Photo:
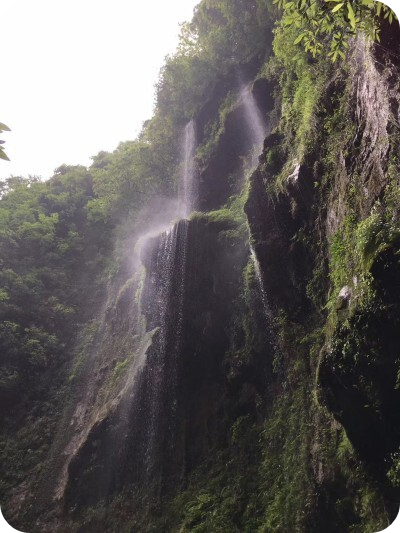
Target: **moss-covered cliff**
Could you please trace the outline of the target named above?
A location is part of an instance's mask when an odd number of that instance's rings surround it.
[[[13,526],[27,531],[132,532],[377,532],[394,520],[399,504],[400,472],[400,335],[399,104],[400,32],[397,25],[381,18],[381,44],[374,43],[361,32],[350,38],[345,60],[312,55],[296,43],[296,27],[287,23],[272,34],[272,23],[281,17],[268,2],[222,2],[202,0],[192,23],[198,42],[189,40],[189,26],[184,31],[180,52],[166,64],[159,86],[157,112],[136,142],[123,144],[114,154],[100,153],[78,181],[72,169],[61,168],[48,184],[13,184],[0,201],[9,228],[0,241],[6,252],[27,236],[16,232],[10,210],[24,204],[24,225],[46,250],[45,258],[32,252],[20,270],[12,256],[2,270],[2,280],[17,272],[26,285],[8,282],[0,298],[1,336],[6,362],[0,387],[10,413],[1,432],[4,514]],[[62,319],[46,316],[31,293],[49,260],[64,275],[45,293]],[[198,210],[188,214],[178,181],[190,172]],[[55,359],[38,369],[23,358],[36,353]],[[180,154],[181,133],[190,119],[195,134]],[[18,368],[12,358],[10,334],[28,344],[19,350]],[[102,242],[101,254],[79,253],[79,245]],[[25,318],[18,297],[25,293],[31,314]],[[52,338],[32,337],[30,330],[39,326]],[[79,256],[83,265],[72,293],[67,288],[78,271]],[[70,204],[80,207],[71,214],[64,205],[68,190]],[[75,319],[61,306],[72,300]],[[40,388],[30,384],[40,375]]]

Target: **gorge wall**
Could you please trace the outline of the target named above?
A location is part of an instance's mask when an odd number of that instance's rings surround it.
[[[62,370],[56,370],[61,390],[37,399],[39,407],[52,400],[59,409],[48,420],[32,411],[30,423],[43,418],[51,434],[36,466],[25,467],[24,475],[5,489],[4,514],[13,526],[29,532],[195,531],[200,532],[374,532],[386,528],[397,515],[400,493],[400,365],[399,352],[400,280],[399,85],[400,29],[386,24],[380,46],[359,35],[351,41],[347,62],[336,64],[322,56],[312,60],[289,36],[276,37],[271,51],[271,26],[265,25],[263,48],[217,75],[191,120],[180,120],[175,188],[142,212],[134,230],[130,221],[118,224],[127,251],[79,326]],[[99,154],[96,169],[107,169],[107,156]],[[14,426],[6,426],[12,443]]]

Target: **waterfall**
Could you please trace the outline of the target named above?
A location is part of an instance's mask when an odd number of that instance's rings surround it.
[[[174,425],[176,420],[179,355],[181,346],[184,296],[186,269],[186,259],[188,220],[182,220],[148,244],[148,249],[143,251],[143,260],[146,266],[147,274],[142,297],[142,309],[145,316],[148,328],[156,330],[148,360],[144,385],[146,401],[144,407],[146,411],[146,439],[145,462],[148,475],[154,473],[159,457],[167,452],[163,449],[163,445],[169,447],[168,440],[173,446],[174,440]]]
[[[239,95],[240,100],[244,107],[246,125],[250,135],[253,146],[251,162],[252,168],[255,168],[258,162],[258,158],[261,152],[267,131],[267,124],[259,109],[252,92],[250,85],[244,85],[241,81],[240,97]]]
[[[144,488],[158,500],[165,485],[175,476],[179,477],[181,473],[183,452],[177,428],[183,403],[179,399],[179,374],[181,370],[181,351],[184,313],[188,221],[182,220],[156,236],[147,236],[140,248],[140,257],[146,270],[139,305],[142,315],[143,330],[134,362],[129,368],[125,384],[120,391],[114,409],[90,428],[82,445],[69,464],[69,480],[66,492],[66,500],[71,507],[78,499],[91,503],[119,491],[123,487],[132,483]],[[91,469],[85,470],[87,464],[91,465]],[[85,487],[91,488],[85,494]]]
[[[152,343],[147,354],[147,358],[131,401],[130,425],[135,429],[135,442],[131,442],[131,451],[135,449],[143,464],[142,482],[157,484],[162,482],[163,472],[167,469],[170,477],[180,472],[179,446],[176,440],[179,403],[178,398],[178,378],[180,363],[184,309],[188,232],[189,224],[187,216],[196,209],[198,202],[197,169],[195,161],[196,141],[195,123],[192,119],[184,128],[181,151],[181,175],[179,191],[179,221],[165,230],[145,236],[141,239],[140,256],[146,271],[141,298],[140,307],[148,332],[153,331]]]
[[[250,244],[250,248],[251,256],[253,261],[257,282],[259,286],[264,313],[266,320],[268,325],[270,325],[271,319],[271,314],[263,281],[262,277],[261,268],[254,248],[252,244]]]
[[[136,483],[140,486],[151,485],[157,489],[164,478],[171,477],[181,469],[177,453],[179,445],[175,442],[179,403],[177,394],[184,311],[187,238],[189,223],[186,218],[197,204],[196,169],[194,160],[196,139],[194,121],[187,124],[183,134],[180,196],[174,207],[156,217],[154,225],[138,237],[132,254],[130,280],[116,283],[105,306],[98,339],[90,351],[77,385],[76,404],[65,415],[74,429],[72,436],[64,437],[62,431],[53,452],[55,462],[60,456],[60,464],[53,494],[60,499],[65,495],[68,505],[75,506],[78,499],[87,503],[94,502],[118,490],[127,483]],[[85,465],[89,463],[94,467],[86,472]],[[173,224],[177,216],[184,218]]]
[[[251,161],[251,167],[254,171],[258,163],[258,158],[262,150],[264,141],[268,128],[265,120],[259,109],[256,101],[253,95],[250,85],[246,85],[240,80],[241,89],[240,92],[240,99],[243,105],[245,112],[245,120],[251,139],[253,146]],[[269,326],[271,320],[271,315],[263,280],[262,277],[261,267],[254,248],[251,242],[251,234],[249,237],[251,258],[254,264],[255,273],[261,296],[265,317]]]
[[[182,144],[182,168],[181,185],[180,198],[182,217],[185,218],[197,208],[198,200],[197,167],[196,169],[195,154],[197,141],[196,140],[196,132],[194,120],[192,120],[185,126]]]
[[[146,270],[140,302],[140,309],[148,332],[154,332],[151,345],[146,353],[146,360],[130,400],[131,409],[130,424],[135,430],[135,442],[130,442],[131,450],[136,450],[142,461],[142,480],[149,483],[161,478],[165,465],[161,458],[170,456],[170,466],[175,462],[173,451],[177,448],[175,427],[177,419],[179,358],[182,340],[183,308],[184,307],[187,245],[189,221],[185,219],[197,206],[198,189],[197,184],[197,170],[195,162],[196,138],[195,124],[192,119],[186,126],[183,132],[181,174],[179,198],[181,220],[165,229],[146,234],[139,240],[140,258]]]
[[[193,299],[188,281],[188,262],[193,266],[193,222],[186,219],[198,204],[198,177],[195,159],[196,145],[195,123],[191,120],[184,129],[182,144],[181,185],[179,189],[179,222],[168,224],[165,216],[162,222],[164,226],[156,225],[138,239],[133,260],[137,273],[136,294],[140,294],[136,304],[137,314],[132,322],[131,337],[124,338],[121,345],[127,356],[114,368],[115,382],[120,388],[111,389],[107,410],[103,409],[84,430],[79,440],[79,448],[75,446],[69,461],[66,494],[67,505],[74,506],[78,498],[92,504],[130,484],[145,488],[159,501],[166,486],[177,486],[182,480],[188,459],[187,441],[196,446],[186,432],[187,416],[184,389],[187,383],[185,360],[193,361],[190,340],[184,336],[184,321]],[[256,149],[260,149],[264,137],[265,127],[249,87],[241,92],[249,134]],[[269,311],[260,269],[254,250],[251,249],[256,275],[260,287],[266,318],[269,319]],[[209,311],[207,306],[199,321],[209,346],[213,346],[210,334]],[[135,355],[131,362],[129,351],[134,339],[136,343]],[[118,335],[110,336],[116,340],[110,345],[120,351]],[[121,367],[127,370],[120,379],[117,372]],[[216,344],[223,343],[225,339],[218,337]],[[199,372],[204,370],[196,360],[193,365],[199,364]],[[115,316],[116,325],[122,316]],[[216,304],[215,313],[222,312]],[[210,291],[208,281],[203,286]],[[90,464],[91,469],[85,469],[85,464]],[[208,257],[205,249],[202,257]]]

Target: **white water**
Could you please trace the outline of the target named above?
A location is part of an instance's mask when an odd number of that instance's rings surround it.
[[[173,435],[177,403],[177,390],[178,384],[177,377],[178,361],[182,340],[183,308],[185,284],[187,240],[188,222],[183,220],[161,235],[154,263],[150,272],[148,281],[151,291],[147,296],[149,300],[148,304],[151,309],[149,318],[150,326],[158,328],[158,332],[155,347],[156,356],[152,358],[152,365],[149,369],[148,380],[148,402],[146,406],[147,428],[147,447],[144,459],[146,469],[149,475],[153,469],[160,445],[160,420],[168,411],[168,433]]]
[[[252,169],[258,164],[258,159],[263,147],[263,143],[267,133],[267,124],[257,105],[251,89],[251,85],[244,85],[242,84],[240,92],[240,100],[244,107],[246,124],[248,129],[253,146],[251,163]]]
[[[268,325],[270,325],[271,319],[271,315],[270,308],[268,302],[267,296],[264,285],[260,265],[257,256],[252,244],[250,244],[250,249],[251,255],[254,265],[255,272],[257,281],[260,289],[261,297],[263,305],[264,313]]]
[[[182,167],[181,186],[180,197],[182,218],[185,218],[198,207],[198,198],[197,169],[195,159],[196,145],[197,145],[195,124],[192,119],[186,126],[184,132],[182,146]]]
[[[266,121],[257,105],[256,101],[253,95],[251,85],[245,85],[241,82],[240,100],[244,107],[246,124],[250,135],[253,146],[251,157],[251,169],[254,170],[258,164],[258,158],[262,151],[264,140],[268,131],[268,126]],[[255,272],[260,291],[266,320],[269,326],[271,320],[271,314],[262,277],[261,268],[254,248],[249,237],[251,255],[254,265]]]

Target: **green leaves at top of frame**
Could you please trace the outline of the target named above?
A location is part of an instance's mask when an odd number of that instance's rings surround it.
[[[391,23],[397,16],[383,3],[372,0],[272,0],[283,12],[280,27],[285,28],[291,26],[296,28],[298,34],[294,42],[295,45],[301,44],[305,51],[311,54],[314,58],[328,47],[328,54],[332,61],[336,61],[339,57],[344,59],[346,51],[348,39],[360,31],[368,36],[371,40],[379,42],[379,18],[387,19]]]

